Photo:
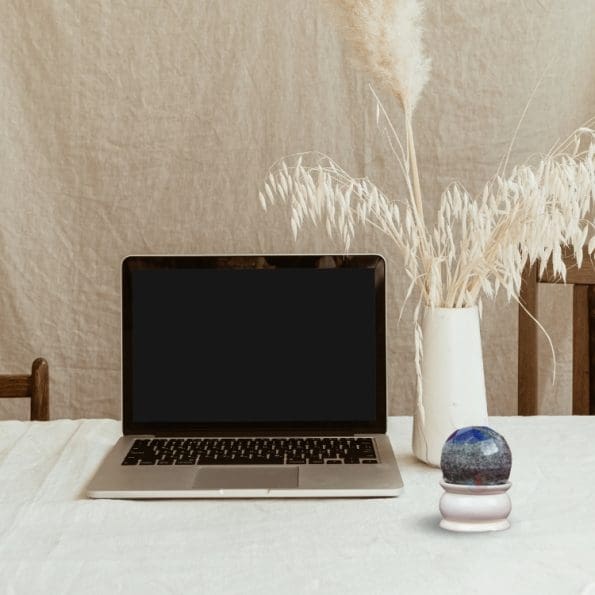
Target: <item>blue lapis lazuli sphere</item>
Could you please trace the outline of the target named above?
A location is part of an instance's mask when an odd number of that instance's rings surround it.
[[[510,473],[512,462],[511,452],[508,444],[502,436],[491,428],[483,426],[472,426],[459,429],[452,433],[446,441],[443,447],[441,457],[441,467],[445,482],[454,484],[471,485],[495,485],[507,483]]]

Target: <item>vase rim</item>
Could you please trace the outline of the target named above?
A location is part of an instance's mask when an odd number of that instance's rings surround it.
[[[455,307],[447,307],[435,306],[425,305],[425,309],[428,310],[451,311],[477,310],[479,308],[475,305],[471,306]]]

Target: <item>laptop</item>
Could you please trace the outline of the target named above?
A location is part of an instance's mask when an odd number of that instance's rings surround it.
[[[86,491],[91,498],[186,498],[355,497],[398,496],[403,485],[387,432],[385,320],[385,261],[379,255],[313,255],[287,256],[243,255],[239,256],[129,256],[122,263],[122,326],[123,434],[101,464]]]

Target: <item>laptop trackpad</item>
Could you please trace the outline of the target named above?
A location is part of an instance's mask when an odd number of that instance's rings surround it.
[[[194,489],[241,489],[258,488],[263,489],[298,488],[298,467],[268,468],[247,466],[243,467],[227,468],[205,467],[198,470],[194,482]]]

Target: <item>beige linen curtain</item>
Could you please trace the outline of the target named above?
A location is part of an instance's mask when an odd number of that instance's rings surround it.
[[[285,211],[263,214],[256,198],[257,189],[270,164],[280,156],[312,148],[326,152],[356,175],[368,175],[394,197],[402,191],[395,164],[378,130],[367,76],[354,70],[321,2],[314,0],[3,0],[0,4],[0,373],[24,372],[37,355],[51,362],[51,417],[118,417],[120,413],[120,326],[119,269],[121,258],[130,253],[223,253],[332,251],[342,248],[317,231],[310,231],[296,244],[292,240]],[[521,128],[512,155],[512,164],[548,148],[560,137],[595,114],[595,0],[427,0],[426,41],[433,64],[433,76],[418,107],[415,123],[427,212],[432,214],[442,188],[456,178],[475,191],[493,174],[534,85],[551,62]],[[406,283],[391,243],[368,231],[360,235],[353,249],[382,252],[389,262],[388,336],[390,411],[394,414],[411,414],[415,383],[410,306],[398,327],[397,318]],[[483,335],[490,413],[516,413],[516,307],[501,301],[485,308]],[[550,384],[551,358],[542,352],[542,412],[569,412],[569,302],[566,288],[548,288],[540,314],[559,352],[557,384]],[[0,402],[0,418],[27,417],[25,403]],[[392,98],[382,93],[387,108],[399,123],[401,114]]]

